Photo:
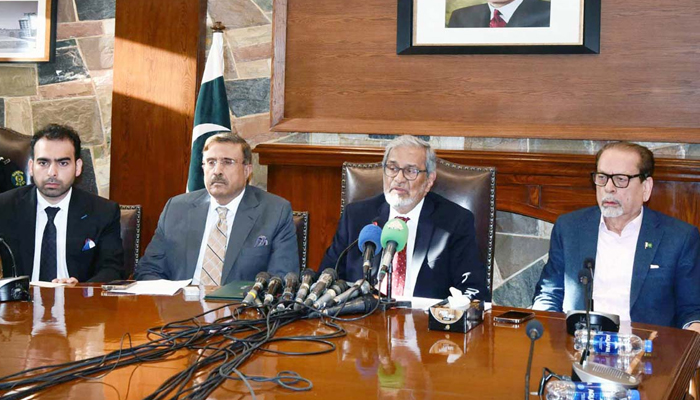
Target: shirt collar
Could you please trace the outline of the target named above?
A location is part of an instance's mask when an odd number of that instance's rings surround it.
[[[68,191],[66,196],[57,204],[52,204],[48,202],[41,192],[37,189],[37,205],[38,209],[43,210],[47,207],[57,207],[63,210],[67,210],[69,206],[72,195],[72,186]]]
[[[625,226],[621,232],[620,237],[632,234],[638,234],[641,229],[642,218],[643,220],[644,207],[642,207],[639,215],[636,217]],[[608,229],[603,216],[601,212],[600,222],[599,225],[599,229],[603,232],[612,234],[613,232]]]
[[[506,5],[499,8],[498,9],[502,15],[504,20],[508,22],[514,13],[523,1],[524,0],[516,0]],[[494,16],[493,15],[494,8],[489,2],[488,4],[490,11],[490,17]]]
[[[240,203],[245,192],[245,186],[240,194],[228,203],[224,205],[220,205],[216,200],[216,199],[209,195],[210,199],[210,211],[215,209],[219,207],[226,207],[230,211],[236,211]]]
[[[405,214],[401,214],[396,211],[393,207],[390,207],[390,211],[389,218],[390,219],[396,218],[397,216],[401,216],[409,218],[409,221],[418,221],[424,202],[425,198],[423,198],[411,211]]]

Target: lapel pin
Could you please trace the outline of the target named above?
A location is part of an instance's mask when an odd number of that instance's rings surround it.
[[[87,218],[88,215],[86,214],[84,215],[80,218],[81,220]]]
[[[650,242],[645,242],[644,248],[647,249],[651,249],[652,247],[652,243]]]

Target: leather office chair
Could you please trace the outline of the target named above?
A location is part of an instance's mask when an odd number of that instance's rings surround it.
[[[495,168],[485,167],[475,167],[459,165],[437,158],[437,178],[431,190],[453,202],[471,211],[475,217],[475,227],[477,242],[482,260],[488,271],[488,286],[491,291],[495,224]],[[342,170],[341,195],[341,212],[346,204],[368,198],[383,192],[383,169],[381,163],[352,163],[344,162]]]
[[[298,250],[300,265],[300,271],[302,271],[306,268],[307,264],[308,237],[309,213],[305,211],[293,211],[293,221],[296,229]]]
[[[24,171],[25,175],[28,180],[28,164],[30,149],[31,136],[28,136],[7,128],[0,128],[0,157],[8,158]]]
[[[141,214],[142,210],[141,205],[120,205],[121,214],[120,223],[121,226],[120,231],[124,253],[124,265],[127,277],[131,277],[139,259],[140,243]]]

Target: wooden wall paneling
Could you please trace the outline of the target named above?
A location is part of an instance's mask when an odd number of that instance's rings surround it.
[[[185,192],[197,89],[203,67],[204,53],[206,0],[119,0],[116,6],[115,45],[110,192],[111,198],[122,204],[142,204],[143,210],[141,249],[145,249],[153,236],[159,215],[167,198]]]
[[[595,169],[595,156],[589,155],[439,150],[436,155],[446,160],[464,165],[496,167],[496,210],[512,212],[552,222],[561,214],[596,204],[595,191],[588,174]],[[318,266],[335,232],[340,214],[340,194],[341,168],[343,162],[375,162],[381,160],[383,152],[382,148],[270,144],[260,144],[253,151],[259,154],[260,164],[268,165],[268,190],[289,200],[294,210],[309,211],[310,222],[309,266],[314,268]],[[654,192],[647,206],[700,227],[700,160],[686,160],[656,159]]]
[[[700,142],[700,81],[697,76],[700,53],[696,51],[700,33],[696,26],[700,13],[696,0],[680,0],[671,7],[661,6],[657,0],[637,0],[632,11],[626,2],[603,2],[601,25],[601,55],[434,55],[396,56],[397,2],[393,0],[368,0],[350,8],[344,0],[313,2],[301,0],[276,0],[275,5],[284,5],[287,19],[275,18],[273,30],[285,33],[285,41],[275,40],[276,47],[286,44],[284,51],[275,47],[275,56],[283,52],[285,59],[273,63],[273,99],[279,99],[272,121],[273,130],[286,131],[370,133],[405,133],[454,136],[554,138],[610,140],[615,139]]]

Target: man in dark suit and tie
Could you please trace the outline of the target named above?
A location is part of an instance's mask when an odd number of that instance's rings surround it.
[[[389,220],[397,217],[407,220],[409,235],[406,248],[395,256],[392,294],[397,296],[437,298],[445,298],[450,295],[449,288],[454,287],[481,300],[490,300],[487,284],[487,271],[480,259],[475,237],[474,216],[470,211],[430,191],[436,177],[436,155],[428,143],[409,135],[401,135],[386,146],[383,163],[383,194],[347,205],[340,220],[335,236],[322,261],[320,270],[335,266],[342,251],[358,238],[360,231],[368,224],[375,222],[381,227]],[[356,248],[350,250],[339,262],[339,275],[350,282],[363,278],[362,255]],[[375,257],[373,270],[377,267],[380,257]]]
[[[30,276],[32,281],[50,281],[64,283],[74,283],[86,281],[104,282],[123,278],[124,267],[122,242],[120,236],[120,210],[116,203],[73,187],[74,180],[81,174],[83,165],[80,155],[81,142],[77,133],[69,127],[57,125],[49,125],[35,134],[31,141],[31,155],[29,166],[32,185],[22,187],[0,194],[0,236],[8,243],[14,254],[18,274]],[[10,260],[4,249],[0,249],[4,262],[3,274],[7,277],[12,275]]]
[[[550,2],[541,0],[490,0],[486,3],[458,9],[453,12],[447,25],[448,28],[478,28],[521,27],[550,27]]]
[[[135,272],[136,280],[166,279],[171,280],[193,279],[193,284],[212,285],[222,285],[237,280],[254,280],[258,272],[266,271],[274,275],[283,276],[288,272],[299,272],[299,264],[296,232],[293,222],[290,202],[247,184],[252,168],[252,151],[247,142],[236,134],[220,133],[208,138],[203,149],[204,189],[176,196],[168,201],[160,217],[156,232]]]
[[[548,262],[543,269],[535,294],[533,309],[562,312],[585,309],[583,288],[577,278],[586,258],[595,259],[593,290],[594,310],[619,315],[621,320],[700,330],[700,234],[694,226],[644,207],[652,193],[654,161],[653,154],[645,147],[626,142],[614,142],[603,147],[597,154],[596,172],[591,173],[599,205],[563,215],[557,221],[552,232]]]

